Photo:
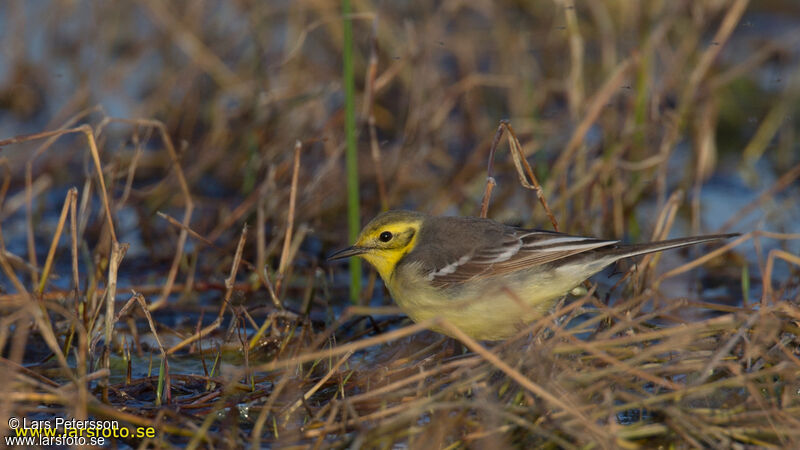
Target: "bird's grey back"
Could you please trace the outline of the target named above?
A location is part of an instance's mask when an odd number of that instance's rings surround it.
[[[426,269],[437,269],[452,263],[462,257],[472,253],[475,249],[484,248],[502,241],[508,230],[507,226],[489,219],[470,217],[429,217],[419,231],[418,242],[424,242],[425,246],[419,246],[406,256],[408,262],[415,262],[422,263]],[[424,253],[424,261],[418,258]]]

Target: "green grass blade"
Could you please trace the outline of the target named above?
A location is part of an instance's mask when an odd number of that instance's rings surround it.
[[[360,229],[359,192],[356,138],[355,129],[355,86],[353,64],[353,52],[352,22],[350,17],[351,9],[349,0],[343,0],[342,7],[344,32],[343,55],[343,80],[345,91],[345,126],[348,205],[348,229],[350,242],[355,242]],[[350,295],[352,303],[358,303],[361,289],[361,261],[357,258],[350,258],[350,267],[351,280],[350,289]]]

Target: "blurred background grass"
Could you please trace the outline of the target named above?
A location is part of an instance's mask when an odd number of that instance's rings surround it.
[[[563,231],[640,241],[662,232],[675,236],[701,232],[766,230],[783,233],[800,233],[799,114],[800,5],[792,1],[509,1],[374,2],[353,0],[352,5],[357,141],[362,223],[384,208],[410,208],[437,214],[478,215],[490,143],[501,118],[511,122]],[[347,303],[348,276],[322,261],[332,249],[347,245],[344,86],[342,79],[344,34],[340,3],[315,0],[285,1],[35,1],[11,0],[0,3],[0,139],[87,123],[97,137],[118,240],[131,245],[119,270],[120,302],[133,287],[153,301],[184,305],[156,322],[192,326],[207,305],[216,313],[244,223],[252,227],[242,255],[256,264],[240,269],[232,302],[253,308],[271,303],[259,272],[264,265],[283,305],[325,324]],[[68,188],[78,187],[81,293],[106,284],[109,237],[92,161],[85,139],[69,134],[44,147],[39,139],[3,146],[0,156],[4,180],[0,213],[3,243],[9,263],[29,290],[40,275]],[[702,277],[723,303],[735,305],[761,297],[765,254],[775,248],[798,254],[798,241],[765,239],[738,251],[740,258]],[[488,216],[507,222],[545,228],[550,225],[533,192],[520,188],[506,144],[501,143],[493,174],[498,181]],[[60,302],[72,286],[68,235],[62,237],[46,292]],[[781,263],[774,266],[779,298],[797,302],[798,269]],[[295,142],[302,142],[292,228],[288,216]],[[366,271],[362,300],[389,304],[372,272]],[[158,216],[158,211],[183,221],[215,246],[190,236],[180,248],[180,228]],[[181,189],[168,141],[173,144],[192,199],[190,203]],[[18,294],[5,271],[0,277],[6,300]],[[159,298],[174,266],[176,287]],[[167,139],[148,122],[117,120],[142,119],[164,123]],[[685,279],[674,295],[692,291],[697,284]],[[739,276],[758,273],[741,293]],[[34,347],[20,360],[37,361]],[[288,228],[290,247],[282,250]]]
[[[799,123],[795,112],[797,41],[793,2],[762,2],[749,8],[722,43],[715,34],[732,2],[605,2],[468,3],[354,2],[355,69],[359,102],[363,102],[373,38],[377,47],[377,75],[370,104],[358,116],[364,214],[367,219],[380,210],[366,124],[370,111],[374,116],[390,207],[410,207],[438,213],[475,213],[482,186],[488,144],[500,119],[510,119],[552,198],[564,200],[559,217],[569,230],[619,235],[626,227],[604,208],[619,202],[599,195],[626,186],[620,211],[625,218],[644,195],[663,202],[668,192],[665,180],[653,181],[670,161],[683,173],[667,181],[690,192],[695,178],[741,174],[727,167],[747,168],[761,161],[776,176],[798,159],[792,136]],[[157,2],[144,0],[103,5],[74,1],[5,3],[2,13],[4,45],[0,92],[3,137],[53,129],[82,109],[98,105],[104,110],[89,117],[148,118],[163,121],[181,151],[181,160],[200,208],[208,207],[218,214],[198,214],[198,221],[219,219],[229,202],[253,192],[273,167],[278,185],[288,184],[294,140],[304,141],[298,219],[342,242],[343,157],[342,23],[338,4],[326,2]],[[493,216],[539,224],[543,221],[527,193],[518,189],[507,158],[501,154]],[[55,187],[82,181],[81,158],[64,149],[37,159],[36,175],[49,174]],[[137,186],[168,171],[158,141],[147,141],[134,181]],[[108,128],[108,156],[131,159],[134,153],[129,126]],[[3,149],[13,173],[18,173],[31,151],[22,146]],[[600,111],[575,143],[569,140],[594,106]],[[602,87],[622,69],[600,106],[592,104]],[[569,185],[585,194],[580,201],[556,190]],[[769,185],[756,174],[744,187],[756,190]],[[751,141],[767,120],[772,120],[761,143]],[[553,165],[566,152],[575,152],[574,161]],[[275,198],[277,221],[286,199]],[[204,230],[212,225],[197,223],[194,228]],[[616,161],[593,167],[601,159]]]

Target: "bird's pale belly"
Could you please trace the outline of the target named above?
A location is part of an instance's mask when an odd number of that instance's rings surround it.
[[[486,283],[481,283],[479,288],[469,292],[463,287],[457,286],[444,289],[436,289],[424,283],[416,283],[401,280],[402,274],[396,274],[398,278],[388,286],[391,294],[400,307],[416,322],[438,317],[442,318],[472,337],[481,340],[501,340],[511,337],[527,325],[541,317],[552,307],[556,300],[585,279],[589,275],[560,270],[546,274],[538,274],[535,283],[530,283],[530,277],[523,274],[485,279]],[[447,335],[447,330],[435,329]],[[475,283],[468,283],[474,287]]]

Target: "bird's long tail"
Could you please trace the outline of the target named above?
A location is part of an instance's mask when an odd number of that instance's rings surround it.
[[[689,246],[702,243],[735,237],[740,235],[737,233],[723,234],[688,237],[640,244],[624,245],[619,245],[610,252],[616,259],[620,259],[650,253]]]

